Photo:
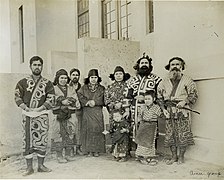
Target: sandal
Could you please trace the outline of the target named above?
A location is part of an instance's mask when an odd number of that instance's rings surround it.
[[[150,166],[154,166],[158,164],[158,160],[156,159],[147,159],[147,161]]]
[[[87,157],[93,157],[93,153],[91,152],[90,151],[87,155]]]
[[[173,163],[178,161],[178,159],[176,158],[171,158],[171,159],[166,161],[167,166],[168,165],[172,165]]]
[[[98,152],[94,152],[96,153],[93,153],[94,158],[95,157],[99,157],[100,156]]]
[[[126,157],[122,157],[118,162],[126,162],[127,160],[127,158]]]
[[[148,165],[150,163],[145,159],[141,159],[140,162],[141,163],[145,165]]]

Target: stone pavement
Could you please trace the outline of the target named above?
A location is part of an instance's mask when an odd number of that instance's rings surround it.
[[[133,158],[130,159],[126,162],[120,162],[114,161],[111,155],[106,154],[99,157],[76,156],[77,158],[75,161],[64,164],[57,164],[55,155],[48,155],[45,165],[53,170],[49,173],[40,173],[36,172],[36,167],[37,165],[36,158],[34,158],[34,163],[35,173],[25,178],[31,179],[96,179],[224,179],[224,167],[214,165],[190,159],[186,159],[185,164],[180,165],[174,164],[169,166],[165,164],[163,160],[165,156],[159,155],[159,162],[157,166],[142,165]],[[24,178],[21,174],[25,169],[25,160],[20,156],[10,158],[5,161],[1,162],[0,167],[0,178]]]

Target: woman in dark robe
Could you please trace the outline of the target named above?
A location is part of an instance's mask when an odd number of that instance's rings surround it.
[[[88,154],[88,156],[93,156],[98,157],[100,153],[104,153],[105,151],[105,137],[103,133],[104,129],[104,125],[103,114],[102,110],[104,103],[104,94],[105,88],[101,85],[100,84],[101,80],[101,76],[100,78],[97,69],[91,69],[88,74],[88,78],[85,78],[84,84],[78,92],[78,94],[79,100],[83,109],[82,126],[81,134],[82,148],[83,152]]]

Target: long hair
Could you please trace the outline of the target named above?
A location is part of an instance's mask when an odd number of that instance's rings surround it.
[[[146,57],[144,53],[143,52],[143,57],[142,57],[139,59],[138,60],[135,65],[136,66],[133,66],[134,69],[138,71],[139,71],[140,68],[139,65],[142,59],[144,59],[148,60],[149,64],[149,69],[150,73],[151,73],[153,69],[152,62],[152,58],[149,58],[148,54]]]
[[[84,79],[84,84],[89,84],[90,83],[89,78],[91,77],[88,77]],[[97,80],[98,83],[102,82],[102,78],[100,77],[98,77],[98,82]]]

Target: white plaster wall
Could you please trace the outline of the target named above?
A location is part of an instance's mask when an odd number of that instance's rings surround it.
[[[54,76],[58,70],[62,68],[66,70],[69,73],[72,68],[77,68],[78,66],[78,64],[77,53],[71,52],[62,52],[55,51],[51,52],[51,70],[47,73]]]
[[[76,22],[77,24],[76,17],[76,11],[75,0],[36,0],[37,23],[37,53],[49,62],[48,55],[52,51],[71,52],[75,52],[76,48],[77,35]],[[45,66],[44,72],[47,72],[47,67]]]
[[[178,56],[183,57],[186,61],[188,74],[197,79],[202,78],[207,78],[224,76],[223,70],[224,46],[224,20],[223,22],[224,14],[224,2],[204,1],[156,1],[154,4],[155,21],[154,44],[154,58],[159,61],[157,68],[161,75],[165,75],[164,67],[170,58],[174,56]]]
[[[114,70],[117,65],[121,66],[128,72],[133,75],[135,72],[133,68],[136,62],[139,57],[139,43],[131,41],[121,41],[105,39],[95,38],[81,38],[78,42],[78,65],[82,73],[82,79],[87,77],[88,71],[93,68],[97,68],[99,71],[99,73],[103,80],[102,84],[106,86],[112,82],[108,77]]]
[[[10,11],[9,0],[2,0],[0,4],[0,71],[1,73],[6,72],[11,72],[11,58],[10,39]]]
[[[8,19],[10,24],[10,29],[6,29],[2,28],[5,30],[9,30],[8,33],[10,33],[10,41],[8,42],[6,44],[6,48],[8,43],[9,43],[10,48],[10,52],[6,52],[8,57],[9,58],[5,60],[7,61],[11,62],[11,71],[14,72],[27,73],[29,70],[27,66],[27,64],[29,61],[30,57],[31,57],[36,54],[36,25],[35,20],[36,16],[35,15],[35,0],[25,1],[26,0],[21,0],[13,1],[15,0],[11,0],[9,1],[10,13],[10,18]],[[25,50],[24,54],[24,58],[25,62],[21,64],[20,61],[20,52],[19,31],[19,16],[18,10],[21,5],[23,5],[23,13],[24,21],[23,19],[24,29],[24,48]]]
[[[177,1],[168,2],[162,1],[156,1],[154,4],[155,22],[154,43],[154,58],[158,61],[156,69],[162,77],[167,73],[164,68],[170,58],[174,56],[179,56],[185,59],[187,65],[185,73],[196,79],[201,79],[197,82],[199,93],[199,100],[194,108],[200,111],[202,115],[197,115],[193,114],[192,125],[192,129],[195,136],[195,141],[196,145],[191,147],[186,156],[199,160],[216,164],[223,165],[224,161],[223,155],[224,149],[224,143],[222,129],[224,125],[223,118],[223,106],[224,98],[223,93],[224,87],[223,83],[224,71],[223,72],[224,58],[224,21],[221,20],[224,18],[224,2],[211,2],[187,1],[183,2]]]
[[[195,146],[191,147],[189,153],[188,151],[187,156],[198,160],[202,160],[206,162],[211,162],[215,164],[224,165],[224,144],[223,127],[224,123],[223,121],[224,113],[223,109],[224,105],[224,94],[223,96],[224,88],[224,78],[216,79],[196,81],[198,89],[200,93],[199,95],[199,99],[195,105],[194,109],[198,110],[201,114],[199,115],[193,114],[192,126],[192,130],[195,137]]]
[[[4,104],[0,106],[0,144],[1,142],[0,151],[0,157],[10,155],[21,153],[22,153],[22,136],[23,138],[22,129],[22,117],[20,108],[18,108],[14,100],[14,92],[17,82],[28,75],[29,74],[17,73],[0,73],[0,101],[5,103]],[[50,123],[49,140],[50,142],[52,118],[52,113],[50,113]],[[52,81],[52,77],[44,74],[42,75]]]
[[[130,29],[131,33],[130,31],[131,36],[130,39],[134,41],[140,41],[140,51],[141,53],[146,52],[151,58],[152,56],[153,60],[153,64],[156,68],[157,59],[154,59],[153,56],[154,58],[154,33],[150,33],[150,35],[147,31],[146,14],[146,8],[147,8],[145,0],[140,0],[142,1],[132,1],[130,8],[131,14],[130,24],[132,25]]]
[[[0,90],[0,98],[1,102],[5,102],[3,103],[5,104],[0,106],[0,141],[3,145],[3,148],[1,145],[0,151],[0,155],[4,155],[8,153],[11,154],[21,152],[22,148],[22,126],[21,124],[22,120],[21,111],[17,107],[14,101],[14,91],[17,81],[18,81],[25,75],[23,75],[7,73],[5,74],[0,74],[0,81],[1,85]]]

